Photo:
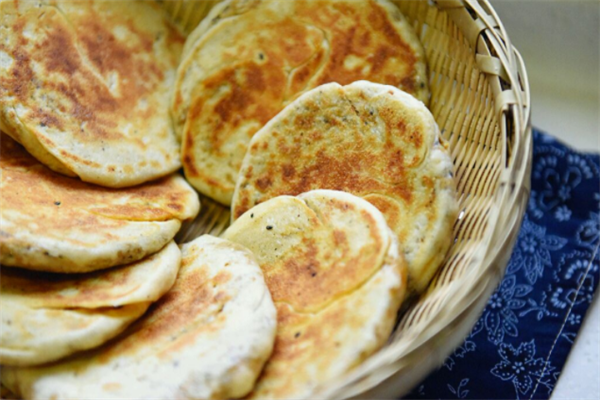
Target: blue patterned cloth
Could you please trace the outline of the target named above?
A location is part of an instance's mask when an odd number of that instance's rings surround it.
[[[599,155],[578,153],[547,135],[534,131],[534,153],[532,175],[532,191],[526,214],[503,281],[490,299],[481,317],[462,345],[456,349],[443,365],[414,389],[405,399],[549,399],[598,285],[600,259],[598,248],[600,241],[600,194]]]

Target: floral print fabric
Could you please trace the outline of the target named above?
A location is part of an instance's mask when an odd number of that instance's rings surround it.
[[[405,399],[549,399],[591,302],[600,276],[600,256],[597,251],[600,241],[600,157],[596,154],[577,153],[546,134],[534,131],[534,152],[532,176],[532,191],[527,211],[504,278],[490,299],[481,317],[462,345],[449,356],[443,365],[415,388]]]

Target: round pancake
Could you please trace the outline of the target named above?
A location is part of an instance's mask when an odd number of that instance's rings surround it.
[[[130,186],[167,175],[181,167],[179,145],[169,118],[169,100],[184,39],[167,21],[159,5],[144,1],[65,1],[61,0],[23,1],[0,1],[0,128],[26,147],[37,159],[55,171],[71,176],[78,176],[84,181],[110,187]]]
[[[230,0],[216,6],[187,41],[182,63],[179,68],[172,103],[172,115],[176,130],[182,134],[182,160],[187,180],[202,193],[226,205],[230,205],[239,169],[251,137],[286,105],[300,94],[324,83],[335,82],[347,84],[363,78],[399,87],[426,102],[428,98],[424,53],[416,36],[396,6],[386,0],[291,1],[269,0],[242,1]]]
[[[284,196],[274,198],[256,206],[242,216],[224,233],[224,237],[248,247],[256,255],[277,308],[278,318],[277,335],[274,352],[249,398],[311,398],[319,386],[341,375],[368,357],[386,342],[392,330],[406,287],[406,267],[399,252],[397,239],[388,227],[382,214],[369,202],[347,193],[327,190],[315,190],[296,197]]]
[[[96,347],[123,331],[128,325],[143,314],[152,302],[157,300],[170,289],[175,281],[181,260],[180,249],[171,241],[165,248],[142,261],[104,271],[74,275],[53,274],[3,267],[0,282],[0,299],[2,303],[0,349],[0,365],[31,366],[53,361],[78,351]]]
[[[0,133],[0,169],[2,173],[0,180],[0,264],[53,272],[87,272],[136,261],[159,250],[171,241],[181,226],[181,221],[195,217],[200,209],[197,193],[177,174],[133,188],[121,189],[109,189],[93,185],[55,173],[41,164],[9,137]]]
[[[394,87],[361,81],[343,87],[335,83],[324,85],[306,93],[288,106],[253,137],[243,163],[232,205],[232,221],[255,205],[280,195],[294,195],[315,189],[330,189],[348,192],[364,198],[380,209],[391,229],[397,235],[409,268],[409,291],[418,292],[423,290],[444,258],[452,240],[452,228],[457,214],[457,202],[452,174],[453,164],[446,148],[440,141],[438,128],[431,114],[421,102]]]
[[[255,258],[248,250],[234,243],[206,235],[182,246],[182,265],[174,286],[145,316],[116,340],[100,348],[60,363],[38,368],[3,368],[2,381],[9,389],[25,398],[89,398],[224,399],[242,397],[250,391],[264,364],[272,351],[276,328],[276,311]]]

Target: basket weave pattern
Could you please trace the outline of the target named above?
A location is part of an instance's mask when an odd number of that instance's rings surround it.
[[[426,51],[431,98],[430,109],[451,149],[461,212],[454,228],[455,242],[428,290],[405,311],[394,333],[386,346],[348,374],[322,388],[317,397],[334,399],[354,397],[379,398],[400,395],[407,392],[430,371],[441,363],[469,332],[503,274],[514,244],[529,195],[532,142],[531,138],[529,85],[522,59],[513,47],[500,21],[487,0],[396,0],[395,2],[414,27]],[[220,235],[229,224],[229,210],[213,201],[203,197],[201,215],[183,228],[177,240],[185,242],[205,233]],[[160,2],[186,34],[192,31],[217,1],[211,0],[174,0]]]

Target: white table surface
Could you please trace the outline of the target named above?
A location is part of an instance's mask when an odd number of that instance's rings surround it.
[[[524,57],[529,78],[532,95],[532,125],[559,138],[576,149],[600,152],[600,1],[548,0],[491,0],[511,39]],[[597,292],[554,391],[552,400],[573,399],[600,399],[600,296]]]

